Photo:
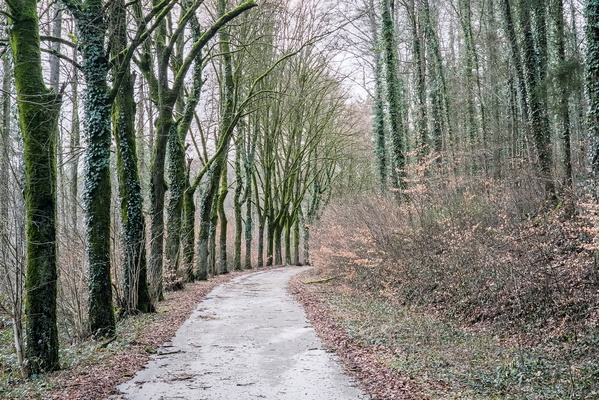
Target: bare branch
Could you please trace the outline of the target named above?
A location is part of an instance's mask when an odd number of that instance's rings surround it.
[[[74,49],[78,48],[76,44],[68,40],[64,39],[60,37],[45,35],[41,35],[40,38],[41,41],[48,41],[50,42],[63,44],[72,48]]]

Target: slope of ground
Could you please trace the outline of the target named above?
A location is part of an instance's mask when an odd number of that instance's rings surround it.
[[[313,231],[312,255],[317,267],[306,280],[321,282],[306,285],[349,338],[371,352],[381,364],[410,378],[423,390],[422,395],[431,399],[522,400],[599,399],[599,274],[592,254],[597,251],[597,217],[592,221],[581,205],[577,205],[578,214],[563,213],[562,209],[524,208],[503,200],[506,192],[491,191],[485,196],[476,196],[467,190],[462,190],[437,203],[414,197],[410,203],[398,203],[392,199],[373,196],[332,205],[323,216],[317,230]]]

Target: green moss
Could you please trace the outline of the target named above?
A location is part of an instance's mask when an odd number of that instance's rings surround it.
[[[39,26],[37,12],[37,2],[33,0],[19,1],[20,8],[10,10],[15,17],[10,34],[11,47],[13,52],[15,80],[20,123],[24,146],[27,258],[26,262],[25,303],[27,345],[25,351],[29,364],[30,372],[35,373],[59,369],[56,304],[57,288],[56,240],[56,144],[58,129],[58,118],[61,102],[60,97],[46,88],[43,79],[40,52]]]

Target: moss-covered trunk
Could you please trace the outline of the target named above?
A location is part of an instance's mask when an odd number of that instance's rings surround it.
[[[143,212],[143,201],[137,163],[135,132],[134,126],[135,106],[133,95],[133,82],[126,76],[113,105],[113,123],[117,145],[117,166],[119,178],[119,190],[121,206],[121,218],[123,226],[123,264],[124,282],[123,305],[127,313],[136,311],[151,312],[154,308],[150,299],[147,281],[147,267],[145,229],[145,222]]]
[[[184,139],[187,131],[183,132],[177,128],[177,133],[169,136],[167,148],[167,173],[169,184],[169,197],[167,207],[167,235],[165,245],[165,250],[166,268],[168,279],[167,285],[172,288],[179,288],[179,271],[181,240],[182,217],[184,197],[184,193],[187,185],[186,181],[185,150]]]
[[[291,249],[291,236],[293,220],[290,215],[285,218],[284,229],[284,236],[285,258],[285,264],[290,265],[292,264]]]
[[[585,34],[587,42],[586,53],[586,90],[589,101],[588,116],[587,120],[591,145],[590,153],[591,159],[591,169],[593,177],[595,202],[599,199],[599,0],[587,0],[585,8],[585,15],[586,21]]]
[[[266,266],[272,266],[274,261],[274,247],[275,227],[274,222],[269,215],[266,222]]]
[[[200,217],[197,250],[197,269],[198,273],[197,280],[208,280],[209,246],[210,233],[213,204],[214,203],[220,175],[219,170],[218,162],[215,162],[208,174],[207,181],[207,185],[204,189],[200,198],[199,211],[200,209]]]
[[[246,214],[244,228],[245,253],[244,264],[244,269],[252,269],[252,254],[253,232],[253,218],[251,196],[252,198],[252,185],[249,181],[246,190],[247,188],[246,209]]]
[[[172,117],[174,105],[174,101],[164,101],[160,106],[158,119],[156,136],[150,170],[150,197],[151,201],[150,254],[149,272],[150,276],[150,291],[152,300],[156,302],[162,299],[163,295],[163,268],[164,238],[164,212],[166,187],[165,182],[165,168],[166,150],[168,138],[171,134],[175,134],[175,124]]]
[[[27,254],[26,267],[26,303],[25,307],[27,347],[26,354],[31,372],[51,371],[59,368],[57,320],[57,287],[56,196],[57,186],[56,163],[56,145],[58,129],[58,118],[61,102],[60,97],[53,91],[47,89],[44,82],[42,69],[37,4],[36,0],[17,0],[9,4],[9,11],[15,18],[9,31],[14,63],[14,72],[20,123],[24,147]]]
[[[107,26],[104,16],[104,2],[100,0],[88,0],[84,6],[77,8],[75,14],[83,55],[83,72],[87,87],[84,104],[84,126],[87,142],[85,161],[85,179],[83,197],[86,216],[87,257],[90,271],[88,284],[89,298],[89,315],[91,334],[102,336],[112,336],[115,332],[115,319],[112,299],[110,250],[110,234],[111,229],[110,212],[111,186],[110,173],[111,119],[111,107],[107,82],[109,66],[108,57],[104,48]]]
[[[522,51],[524,77],[530,113],[530,119],[529,123],[531,135],[537,152],[538,160],[539,177],[544,185],[546,198],[551,202],[556,202],[556,192],[552,174],[553,164],[550,127],[548,117],[546,88],[544,84],[546,77],[546,26],[545,9],[537,2],[533,4],[523,3],[519,8],[520,23],[523,29],[522,40],[523,44]]]
[[[422,8],[420,12],[423,20],[425,41],[426,53],[430,66],[430,84],[428,88],[431,106],[431,138],[435,152],[439,155],[437,163],[438,168],[444,167],[442,155],[444,150],[448,150],[452,153],[455,151],[452,145],[454,141],[450,116],[449,98],[445,76],[445,71],[440,47],[438,30],[428,0],[424,0],[420,3]]]
[[[562,182],[565,192],[565,196],[568,200],[568,207],[572,207],[571,200],[573,193],[573,176],[571,150],[571,135],[570,100],[571,94],[568,88],[568,83],[567,77],[563,76],[558,82],[558,100],[559,128],[559,135],[563,142],[562,165],[564,172],[564,176]],[[565,47],[565,30],[564,9],[563,0],[553,0],[551,9],[553,22],[555,27],[555,33],[554,38],[557,56],[558,66],[560,75],[565,73],[563,70],[567,63]]]
[[[177,125],[177,135],[171,137],[167,148],[169,164],[168,171],[170,186],[170,192],[168,210],[166,253],[167,265],[169,270],[173,275],[177,275],[179,260],[179,249],[182,248],[183,270],[184,280],[190,282],[195,280],[193,266],[195,230],[195,210],[194,195],[197,187],[189,181],[190,165],[185,166],[185,139],[189,131],[196,107],[199,102],[203,83],[202,76],[202,58],[201,53],[194,62],[192,78],[193,85],[184,108],[183,115]],[[194,40],[198,41],[201,35],[198,20],[193,17],[190,23]]]
[[[0,93],[1,114],[0,121],[0,188],[8,188],[9,182],[9,162],[11,155],[10,147],[11,111],[11,89],[12,65],[10,57],[6,56],[2,58],[2,70],[3,74],[2,81],[2,90]],[[0,196],[0,235],[4,235],[8,233],[6,230],[9,212],[9,205],[8,196]]]
[[[185,272],[186,282],[192,282],[196,279],[196,275],[194,271],[194,264],[193,264],[195,252],[194,246],[195,232],[195,215],[196,209],[194,200],[195,188],[187,187],[184,194],[183,215],[182,231],[183,253],[183,264]]]
[[[300,227],[302,218],[301,217],[301,213],[298,213],[298,217],[295,220],[293,224],[293,265],[301,265],[300,256],[300,249],[299,251],[300,243]]]
[[[382,0],[381,37],[385,52],[384,55],[387,95],[387,100],[389,107],[390,137],[391,141],[391,152],[393,187],[395,189],[405,189],[406,143],[406,116],[403,83],[400,76],[399,63],[397,51],[397,42],[391,6],[388,0]]]
[[[218,261],[219,269],[219,274],[224,274],[228,273],[227,240],[227,231],[228,223],[224,203],[228,193],[227,164],[224,164],[224,169],[221,174],[221,186],[217,201],[217,209],[219,225],[219,263]]]
[[[410,26],[412,45],[412,53],[414,61],[415,83],[417,95],[417,116],[415,121],[417,134],[418,156],[419,161],[422,162],[429,151],[428,122],[428,117],[426,95],[427,88],[426,83],[426,69],[427,65],[425,56],[424,41],[424,31],[421,20],[420,13],[421,6],[416,7],[415,1],[412,0],[408,2]],[[375,64],[377,70],[380,69],[380,60]],[[382,106],[377,103],[377,108]],[[377,92],[382,91],[378,87]],[[378,81],[376,85],[381,85]],[[380,97],[379,93],[376,97]]]
[[[146,256],[145,223],[143,212],[143,202],[138,167],[135,132],[135,123],[136,107],[133,90],[134,85],[129,66],[118,66],[123,69],[123,78],[112,106],[112,119],[117,152],[117,168],[119,180],[119,194],[121,206],[121,210],[123,253],[123,276],[124,280],[122,305],[124,313],[131,313],[136,311],[149,312],[154,310],[149,294],[147,283],[147,263]],[[123,0],[118,0],[111,3],[111,18],[112,32],[111,39],[113,56],[117,55],[127,47],[125,4]]]
[[[274,259],[274,265],[283,265],[282,250],[282,240],[283,230],[284,226],[276,221],[273,232]]]
[[[233,203],[234,205],[234,220],[235,226],[234,249],[233,270],[242,270],[242,265],[241,259],[243,226],[242,215],[242,202],[243,180],[241,163],[242,151],[243,153],[242,144],[244,139],[243,136],[244,130],[242,130],[240,136],[235,143],[236,150],[235,155],[235,187]],[[247,198],[243,198],[244,201]]]

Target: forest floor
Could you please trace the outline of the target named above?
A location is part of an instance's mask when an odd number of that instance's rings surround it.
[[[596,347],[580,345],[574,338],[559,347],[553,342],[534,344],[512,335],[499,336],[484,324],[461,326],[423,309],[391,303],[374,292],[367,295],[347,283],[352,270],[339,264],[309,268],[293,277],[286,288],[304,308],[296,328],[286,327],[288,311],[282,312],[281,298],[288,278],[300,270],[294,267],[278,269],[289,274],[283,279],[262,286],[252,279],[276,274],[276,267],[234,273],[187,285],[182,291],[168,292],[157,313],[134,316],[119,322],[117,339],[110,342],[87,342],[61,349],[62,371],[28,380],[3,381],[7,374],[0,367],[0,399],[64,399],[77,400],[116,399],[151,399],[140,390],[146,387],[153,393],[161,394],[152,383],[163,381],[172,389],[190,387],[195,390],[193,396],[176,398],[196,398],[197,393],[207,394],[209,399],[228,399],[222,394],[208,391],[225,383],[235,384],[236,398],[250,398],[251,392],[264,398],[299,398],[277,383],[272,368],[279,367],[310,377],[307,382],[316,382],[322,374],[314,374],[313,366],[302,364],[307,357],[324,356],[333,351],[351,379],[343,384],[350,394],[301,398],[361,399],[366,395],[354,391],[355,382],[375,400],[398,400],[597,399],[596,382],[599,371],[587,356]],[[183,345],[220,351],[220,362],[203,372],[194,371],[194,361],[167,361],[166,372],[157,377],[153,368],[171,356],[186,358],[190,349],[177,348],[182,340],[172,339],[182,325],[195,331],[197,341],[183,339]],[[270,316],[263,314],[244,320],[216,315],[221,305],[228,314],[233,308],[248,315],[255,308],[275,307]],[[312,338],[296,347],[298,338],[307,334],[307,317],[324,346]],[[242,286],[241,302],[226,306],[231,285]],[[243,376],[245,369],[254,370],[257,363],[271,365],[265,376]],[[236,332],[246,344],[215,344],[217,339],[226,338]],[[273,359],[270,346],[286,341],[293,344]],[[221,330],[209,337],[202,329],[219,322]],[[306,380],[299,385],[306,391],[330,387],[327,383],[305,386]],[[265,391],[257,384],[261,380],[284,394]],[[284,316],[281,328],[268,329],[275,321],[275,315]],[[0,337],[2,347],[11,347],[6,329]],[[274,288],[279,292],[275,298],[265,292]],[[192,366],[187,370],[177,370],[176,364]],[[241,363],[239,371],[232,368],[233,361]],[[564,360],[564,345],[571,345]],[[145,366],[147,371],[131,381]],[[285,361],[285,352],[296,355]],[[260,304],[252,306],[250,300],[261,300]]]
[[[235,282],[240,275],[250,277],[272,274],[268,270],[236,272],[207,281],[188,284],[183,291],[166,292],[166,300],[160,303],[158,312],[154,314],[133,316],[119,323],[117,339],[111,342],[88,342],[60,350],[63,370],[26,381],[4,382],[0,388],[0,399],[56,399],[87,400],[119,398],[118,384],[127,394],[127,387],[134,391],[140,388],[141,384],[121,385],[135,376],[154,355],[156,359],[163,359],[166,353],[185,355],[184,351],[172,350],[175,343],[171,341],[177,331],[192,314],[200,302],[208,296],[217,310],[222,301],[223,295],[218,295],[230,281]],[[314,399],[322,398],[322,390],[336,390],[331,383],[313,384],[326,374],[313,369],[315,358],[323,358],[325,364],[330,364],[330,351],[336,352],[346,371],[375,399],[404,399],[425,398],[420,395],[409,395],[418,392],[409,381],[380,362],[372,348],[363,346],[348,337],[347,333],[325,310],[317,295],[310,290],[312,285],[303,283],[303,278],[295,278],[288,288],[302,304],[310,321],[326,345],[322,347],[314,337],[309,337],[306,347],[310,353],[309,368],[305,364],[306,354],[297,353],[289,360],[283,363],[282,367],[298,371],[309,379],[300,384],[305,392],[317,390]],[[284,339],[289,343],[296,343],[300,336],[311,335],[303,313],[299,307],[299,330],[294,331],[284,327],[275,335],[279,339],[266,340],[261,346]],[[341,396],[337,395],[328,398],[350,399],[371,398],[354,388],[356,384],[346,377],[342,379]],[[269,304],[281,307],[281,299],[262,296],[263,289],[255,285],[247,290],[249,294],[262,299],[262,306]],[[191,376],[175,373],[170,366],[171,385],[178,381],[184,385],[189,384]],[[204,326],[220,319],[205,317],[206,307],[202,306],[195,314]],[[257,390],[251,379],[246,382],[236,382],[236,389],[240,391]],[[288,277],[275,284],[284,293],[285,281],[300,270],[289,268]],[[241,349],[247,354],[254,353],[258,344],[254,343]],[[224,332],[237,326],[235,322],[228,325],[217,336],[227,336],[231,332]],[[225,349],[225,357],[231,357],[232,348],[222,345],[220,350]],[[229,364],[222,359],[220,370],[227,372]],[[206,391],[210,386],[220,386],[208,383],[199,385]],[[272,396],[267,392],[265,398],[280,398],[280,393]],[[266,318],[266,325],[274,322],[273,316]],[[213,378],[223,382],[218,373]],[[249,321],[259,321],[264,318],[256,317]],[[240,329],[242,338],[247,329]],[[215,394],[207,398],[222,398]],[[208,294],[216,288],[216,295]],[[333,375],[343,375],[338,371],[334,371]],[[251,362],[239,357],[245,364]],[[298,398],[291,392],[289,398]],[[241,328],[247,323],[239,323]]]

